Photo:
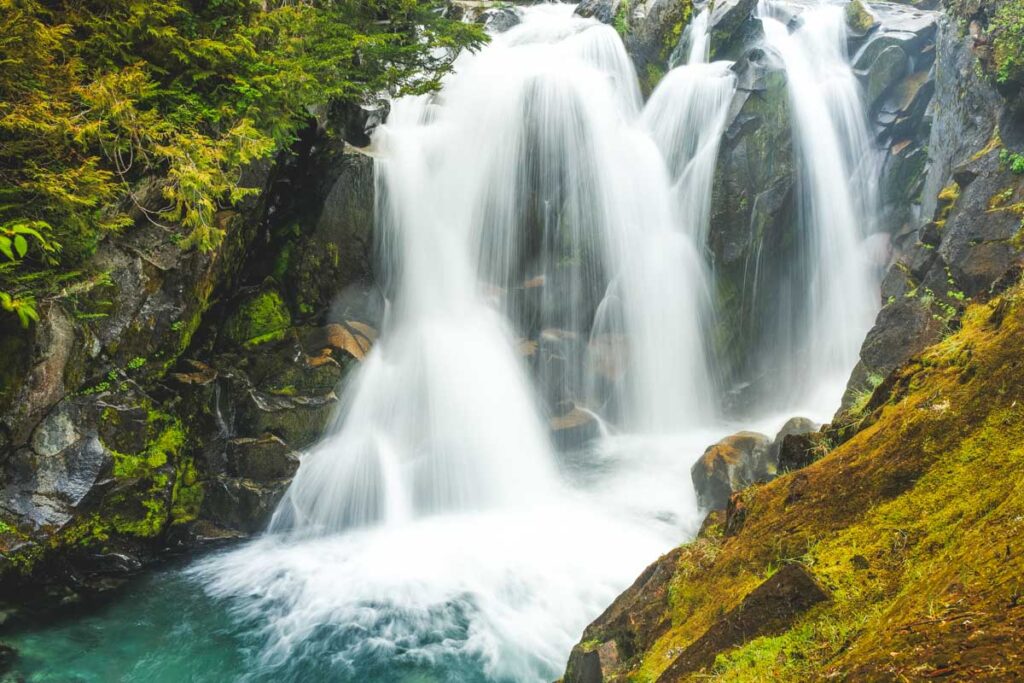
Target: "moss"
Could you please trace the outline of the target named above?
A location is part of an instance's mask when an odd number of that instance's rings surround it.
[[[816,463],[745,492],[746,520],[738,535],[724,539],[702,538],[682,548],[670,586],[669,617],[671,628],[631,665],[631,681],[654,681],[683,647],[699,638],[718,617],[736,605],[774,569],[789,561],[801,561],[830,593],[831,600],[804,614],[789,630],[772,637],[759,638],[718,656],[711,676],[726,681],[884,680],[921,679],[947,674],[954,680],[1009,680],[1024,674],[1024,613],[1017,607],[1024,592],[1024,555],[1017,546],[1024,530],[1024,444],[1024,362],[1018,352],[1024,342],[1024,290],[1019,285],[989,304],[972,304],[963,312],[963,327],[884,380],[862,410],[873,414],[869,424]]]
[[[616,12],[612,22],[613,26],[620,36],[625,37],[629,31],[630,23],[630,0],[622,0]]]
[[[870,30],[877,23],[875,18],[861,0],[854,0],[847,5],[845,15],[848,26],[856,33],[863,34]]]
[[[228,339],[237,344],[252,347],[271,341],[283,340],[286,330],[291,326],[291,316],[281,296],[274,290],[266,290],[246,300],[238,307],[225,324],[224,332]]]
[[[648,64],[646,70],[645,76],[642,83],[644,93],[649,95],[657,86],[666,73],[666,69],[662,66],[657,64]]]

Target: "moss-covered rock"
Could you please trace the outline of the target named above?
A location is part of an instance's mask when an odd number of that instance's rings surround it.
[[[224,335],[232,343],[243,346],[252,347],[271,341],[278,341],[284,338],[285,333],[291,325],[291,317],[288,309],[277,290],[269,289],[248,297],[241,302],[225,323],[224,328]]]
[[[950,680],[1015,680],[1024,674],[1024,616],[1018,607],[1024,576],[1024,554],[1015,550],[1024,517],[1024,499],[1017,493],[1024,482],[1024,364],[1018,352],[1024,342],[1024,287],[1016,285],[1000,298],[967,308],[961,330],[923,352],[880,384],[864,409],[869,415],[847,440],[813,465],[744,492],[745,521],[735,535],[709,533],[661,558],[583,634],[590,650],[614,639],[623,655],[619,670],[604,673],[603,680],[676,681],[713,679],[735,681],[890,680],[944,677]],[[722,639],[693,666],[679,666],[675,677],[665,673],[730,618],[787,567],[796,566],[829,596],[766,633],[753,624],[740,639]]]

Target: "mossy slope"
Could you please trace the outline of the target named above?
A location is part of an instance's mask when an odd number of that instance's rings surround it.
[[[726,538],[720,525],[710,526],[701,538],[659,561],[675,565],[664,603],[669,626],[651,645],[605,673],[605,680],[656,681],[683,650],[785,563],[801,562],[829,594],[830,600],[809,610],[780,635],[758,638],[718,655],[713,667],[694,677],[728,681],[883,680],[1015,680],[1024,674],[1024,412],[1024,288],[1017,287],[991,302],[968,307],[961,330],[898,370],[877,389],[857,434],[811,466],[742,493],[746,514],[738,533]],[[598,619],[583,636],[586,641],[643,641],[637,635],[606,629]]]

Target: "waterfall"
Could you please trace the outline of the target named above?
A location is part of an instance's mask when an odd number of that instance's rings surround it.
[[[792,318],[780,320],[777,339],[790,341],[790,349],[783,360],[773,359],[769,362],[783,368],[789,385],[789,401],[812,407],[837,405],[850,370],[854,367],[862,340],[870,328],[878,308],[878,285],[863,241],[873,231],[877,208],[877,157],[870,140],[862,94],[847,53],[847,31],[842,6],[822,2],[801,12],[799,28],[791,33],[785,25],[771,16],[773,7],[763,2],[760,8],[766,44],[778,53],[786,69],[798,179],[798,227],[802,240],[800,258],[791,268],[805,284],[804,301],[793,302],[798,311]]]
[[[582,629],[659,553],[695,531],[701,520],[690,482],[690,466],[708,444],[737,429],[720,419],[716,380],[705,353],[713,317],[706,256],[711,195],[719,148],[737,83],[729,62],[707,64],[707,14],[698,16],[689,63],[671,70],[643,106],[634,69],[614,28],[574,16],[571,4],[542,4],[522,9],[522,22],[476,54],[462,55],[440,93],[394,101],[391,117],[376,133],[378,281],[389,302],[379,340],[344,387],[330,432],[308,453],[271,522],[272,533],[240,550],[212,558],[198,569],[211,596],[231,600],[234,612],[260,632],[263,670],[295,679],[313,661],[319,677],[340,680],[553,680]],[[857,260],[859,194],[845,189],[860,152],[848,139],[858,131],[851,91],[814,85],[844,60],[766,18],[767,39],[783,55],[793,84],[794,119],[804,169],[801,190],[813,325],[806,332],[823,338],[822,346],[803,350],[812,367],[848,364],[852,337],[862,323],[860,305],[850,297],[868,286]],[[599,416],[610,436],[563,453],[553,449],[548,426],[578,414]]]
[[[611,28],[573,18],[562,8],[541,7],[478,56],[467,59],[439,96],[400,99],[375,140],[383,284],[393,302],[382,338],[349,388],[329,436],[308,455],[275,518],[271,528],[334,531],[372,523],[401,523],[424,515],[523,502],[524,497],[542,497],[555,485],[551,454],[541,415],[565,413],[575,405],[601,413],[629,430],[672,431],[712,415],[712,384],[704,357],[702,331],[708,297],[698,250],[706,232],[711,175],[732,84],[731,73],[720,67],[682,67],[671,74],[640,122],[636,77],[619,40]],[[539,409],[515,351],[517,339],[536,340],[544,357],[537,372],[545,406]],[[599,389],[594,355],[610,347],[626,359],[621,378]],[[687,111],[680,121],[671,121],[674,106]],[[652,138],[669,154],[668,169]]]

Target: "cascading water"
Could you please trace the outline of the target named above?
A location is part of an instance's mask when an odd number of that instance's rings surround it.
[[[877,154],[871,145],[861,90],[849,62],[843,6],[824,2],[801,12],[799,29],[793,32],[773,16],[773,3],[760,3],[766,45],[778,52],[786,71],[798,173],[798,217],[803,253],[792,267],[805,285],[804,301],[793,302],[797,310],[792,318],[781,320],[777,338],[788,341],[789,350],[783,359],[773,358],[768,362],[782,369],[789,378],[789,402],[806,407],[825,406],[829,410],[837,404],[864,337],[878,309],[878,284],[864,241],[872,232],[877,211],[875,187]]]
[[[327,675],[340,680],[549,680],[557,676],[580,631],[653,557],[692,530],[700,518],[689,481],[689,466],[706,445],[736,428],[717,420],[716,384],[704,351],[712,312],[704,259],[715,165],[736,83],[729,63],[706,64],[707,45],[693,47],[691,63],[670,72],[642,110],[634,71],[613,29],[571,16],[572,6],[542,5],[524,11],[524,21],[477,55],[465,55],[439,96],[396,101],[390,120],[375,136],[383,287],[392,301],[380,340],[349,384],[330,434],[306,457],[265,538],[198,568],[210,595],[229,600],[237,617],[262,633],[261,668],[284,675]],[[859,265],[848,263],[858,246],[854,196],[826,203],[822,192],[840,190],[857,156],[844,142],[855,128],[852,110],[824,149],[802,144],[804,222],[813,235],[807,262],[814,272],[811,333],[824,338],[808,367],[837,367],[850,361],[848,342],[861,323],[847,293],[866,282]],[[767,39],[782,54],[794,83],[795,130],[811,131],[816,116],[833,120],[847,94],[813,95],[810,49],[766,18]],[[596,412],[621,432],[571,457],[555,457],[543,421],[572,410]]]
[[[401,680],[429,675],[441,680],[549,680],[557,676],[581,628],[657,554],[694,528],[700,518],[688,483],[691,460],[724,429],[700,430],[699,425],[714,415],[714,392],[703,350],[709,298],[695,238],[706,232],[706,210],[689,207],[690,183],[707,183],[714,160],[712,133],[685,142],[665,118],[672,103],[682,106],[697,91],[668,79],[658,112],[642,118],[636,74],[613,28],[572,16],[572,5],[541,5],[524,11],[524,21],[478,54],[461,56],[457,73],[437,96],[400,100],[375,138],[383,288],[392,302],[379,341],[348,384],[330,434],[307,455],[273,520],[272,534],[240,551],[219,557],[199,568],[211,595],[228,599],[245,623],[259,624],[265,640],[262,667],[291,674],[324,657],[331,661],[320,669],[345,680]],[[657,449],[626,442],[557,463],[543,421],[575,409],[595,412],[629,433],[687,432]],[[718,67],[699,70],[720,90],[732,89],[731,75]],[[687,146],[666,164],[658,144]],[[531,365],[538,389],[531,390],[526,364]]]

